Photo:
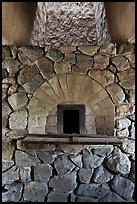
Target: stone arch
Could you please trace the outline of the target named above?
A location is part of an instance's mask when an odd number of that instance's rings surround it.
[[[42,133],[40,134],[48,133],[57,133],[57,104],[84,104],[86,108],[85,115],[86,122],[85,120],[86,133],[90,134],[103,133],[108,135],[113,134],[114,126],[114,105],[111,100],[105,89],[96,81],[90,77],[86,75],[77,73],[65,73],[61,74],[58,74],[41,85],[34,94],[28,106],[28,110],[29,114],[28,119],[28,133]]]

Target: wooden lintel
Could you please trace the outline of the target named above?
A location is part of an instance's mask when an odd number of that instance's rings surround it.
[[[50,144],[48,143],[57,144],[121,144],[124,138],[125,139],[129,137],[119,137],[115,136],[97,135],[87,135],[69,134],[65,134],[61,135],[55,134],[28,134],[23,140],[22,138],[22,142],[26,144]]]

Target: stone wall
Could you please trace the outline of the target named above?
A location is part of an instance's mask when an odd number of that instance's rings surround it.
[[[2,188],[3,186],[2,196],[3,202],[42,202],[46,201],[65,202],[119,202],[134,201],[135,165],[135,65],[134,44],[127,43],[119,47],[115,44],[111,44],[99,46],[77,47],[45,47],[25,46],[27,47],[5,46],[2,47],[2,141]],[[21,141],[28,132],[43,133],[56,130],[56,105],[61,102],[66,103],[82,103],[86,104],[87,110],[87,124],[91,121],[91,128],[87,128],[87,132],[90,133],[95,129],[101,130],[101,119],[102,114],[106,121],[102,128],[106,126],[113,130],[115,136],[129,136],[129,139],[123,141],[122,145],[55,145],[37,145],[39,144],[28,145],[22,144]],[[93,112],[96,120],[93,120]]]

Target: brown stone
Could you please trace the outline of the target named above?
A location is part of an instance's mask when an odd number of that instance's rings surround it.
[[[123,91],[120,86],[115,83],[111,84],[106,87],[108,92],[110,95],[114,103],[119,103],[123,101],[124,101],[125,97],[125,95]]]
[[[43,48],[32,46],[20,46],[22,47],[18,48],[18,56],[20,60],[22,63],[30,66],[31,65],[36,61],[34,60],[38,60],[37,59],[42,57],[44,53],[45,52],[41,49]]]
[[[13,140],[7,139],[4,141],[4,143],[2,147],[2,160],[10,160],[14,157],[13,156],[15,149],[15,142]]]
[[[2,60],[4,60],[6,58],[10,58],[10,50],[9,46],[5,45],[6,46],[2,46]]]
[[[89,74],[90,77],[94,79],[100,84],[104,87],[106,87],[108,85],[113,83],[114,81],[114,74],[107,70],[90,70],[88,74]]]
[[[12,111],[9,105],[6,100],[3,100],[2,103],[2,117],[9,115]]]
[[[126,54],[125,56],[129,61],[130,66],[133,68],[135,68],[135,53],[128,53],[130,54]]]
[[[113,64],[117,67],[118,71],[123,71],[130,68],[130,66],[128,61],[129,60],[122,56],[117,56],[112,58],[111,59],[112,64]]]
[[[56,62],[55,61],[54,68],[55,72],[58,74],[64,73],[71,72],[71,64],[67,62],[63,61],[59,62],[60,63]]]
[[[116,48],[116,44],[110,43],[108,44],[103,44],[99,50],[99,54],[108,55],[116,55],[117,49]]]
[[[116,116],[126,116],[131,115],[135,113],[135,105],[131,104],[122,104],[124,105],[120,105],[116,106],[116,110],[115,108],[116,114],[115,112]]]
[[[134,44],[130,43],[125,43],[127,44],[124,44],[119,47],[118,54],[123,54],[123,55],[131,53],[134,53]]]
[[[94,62],[93,69],[105,69],[109,64],[109,56],[105,55],[94,55]]]
[[[34,66],[27,66],[24,68],[20,70],[18,77],[18,79],[17,79],[19,84],[22,85],[29,81],[35,76],[37,75],[39,71],[36,65],[32,65]]]
[[[10,76],[8,77],[3,79],[2,82],[2,83],[9,84],[11,85],[16,84],[16,77],[14,76]]]
[[[9,86],[8,84],[2,84],[2,99],[3,99],[7,97],[7,93]]]
[[[6,128],[7,127],[8,119],[5,115],[3,118],[2,116],[2,128]]]
[[[129,103],[135,103],[135,89],[130,89],[128,93],[129,97],[128,99]]]
[[[99,46],[94,46],[96,45],[92,46],[85,46],[87,47],[83,46],[78,47],[78,50],[82,52],[82,53],[87,55],[92,56],[97,53],[97,52],[99,48]]]
[[[66,55],[65,53],[64,60],[65,61],[71,64],[76,64],[76,60],[75,55],[74,53],[67,53]]]
[[[45,79],[49,79],[53,77],[55,73],[54,74],[53,67],[53,62],[47,58],[45,57],[42,58],[37,60],[36,63],[42,75]]]
[[[70,53],[74,51],[76,51],[76,47],[74,46],[60,46],[59,49],[61,52],[65,54]]]
[[[18,86],[17,84],[13,84],[13,85],[9,87],[8,91],[8,95],[12,95],[12,94],[16,93]]]
[[[8,77],[8,73],[6,69],[2,69],[2,79],[3,79],[7,77]]]
[[[17,56],[18,48],[16,46],[12,45],[10,47],[11,53],[13,57],[14,60]]]
[[[87,68],[85,69],[90,68],[91,68],[93,64],[93,58],[90,56],[85,55],[80,53],[77,53],[76,56],[77,61],[76,65],[81,68]]]
[[[128,89],[135,89],[135,70],[133,69],[130,69],[126,70],[122,72],[118,73],[119,81],[120,79],[120,84],[123,88]]]
[[[82,68],[81,68],[75,65],[73,65],[72,68],[72,72],[81,73],[86,73],[87,72],[89,68],[86,67]]]
[[[63,55],[58,49],[52,48],[50,49],[49,49],[46,55],[49,59],[55,62],[59,62],[63,59]]]

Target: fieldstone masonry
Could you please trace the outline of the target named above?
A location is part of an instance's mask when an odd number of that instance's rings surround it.
[[[2,198],[3,202],[130,202],[134,202],[135,196],[134,190],[135,186],[135,75],[134,44],[129,43],[119,46],[111,43],[100,46],[52,47],[22,46],[17,48],[15,45],[2,47],[2,144]],[[27,133],[57,133],[57,104],[61,103],[72,104],[85,104],[86,110],[86,133],[103,133],[114,134],[115,137],[120,136],[127,136],[130,138],[123,141],[121,145],[95,145],[37,144],[22,144],[21,140],[25,137]]]

